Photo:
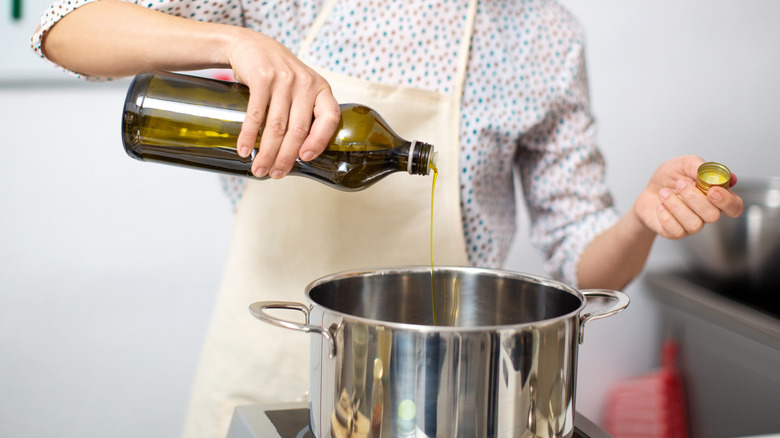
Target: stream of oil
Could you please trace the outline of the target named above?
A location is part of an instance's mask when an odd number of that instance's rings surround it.
[[[433,252],[434,244],[433,234],[434,212],[434,195],[437,177],[438,177],[438,169],[432,164],[429,165],[433,171],[433,178],[431,194],[431,203],[430,226],[430,258],[431,266],[430,270],[431,278],[431,294],[432,298],[433,320],[434,326],[437,325],[436,298],[434,279],[434,250]]]

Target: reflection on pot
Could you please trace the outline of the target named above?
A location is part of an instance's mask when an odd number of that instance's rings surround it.
[[[360,399],[356,399],[343,390],[331,418],[331,429],[334,438],[366,438],[370,436],[370,422],[368,418],[359,411]]]
[[[357,349],[351,351],[350,360],[341,364],[338,378],[340,395],[331,416],[335,437],[384,437],[419,438],[449,436],[517,436],[516,431],[525,430],[533,436],[546,437],[566,437],[572,433],[574,411],[572,402],[574,386],[565,376],[573,374],[574,362],[570,350],[575,328],[570,326],[564,329],[572,332],[567,341],[558,327],[544,327],[503,337],[495,333],[474,333],[443,336],[439,333],[429,333],[424,336],[400,331],[392,332],[385,327],[377,331],[366,327],[351,330],[342,324],[336,337]],[[559,348],[538,348],[555,344]]]
[[[351,329],[353,330],[352,341],[353,363],[352,367],[353,373],[352,380],[354,383],[354,398],[359,400],[365,398],[365,382],[366,382],[368,331],[365,325],[356,325]]]
[[[372,438],[381,438],[381,433],[384,403],[384,395],[382,378],[384,373],[382,362],[380,358],[376,358],[374,361],[374,367],[373,372],[374,378],[372,386],[372,399],[370,416],[371,428],[371,434]]]

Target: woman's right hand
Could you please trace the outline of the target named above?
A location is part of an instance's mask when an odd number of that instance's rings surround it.
[[[239,154],[244,157],[249,156],[255,146],[259,130],[263,127],[259,148],[252,165],[253,175],[260,177],[267,175],[277,180],[289,173],[297,157],[307,162],[319,155],[326,147],[340,120],[339,106],[326,80],[302,62],[286,47],[261,33],[246,29],[240,29],[228,54],[229,63],[237,80],[249,87],[250,95],[247,112],[237,143]]]

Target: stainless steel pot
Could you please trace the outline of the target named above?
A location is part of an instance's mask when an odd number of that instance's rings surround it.
[[[260,302],[250,305],[251,314],[268,323],[300,331],[319,333],[311,342],[310,405],[312,431],[316,437],[443,437],[570,437],[573,432],[574,401],[578,344],[582,341],[583,327],[587,321],[612,315],[627,307],[630,299],[621,292],[598,290],[579,291],[559,282],[521,273],[460,267],[438,267],[434,270],[436,326],[433,322],[431,267],[419,267],[347,272],[320,278],[307,287],[308,304],[282,302]],[[269,308],[302,311],[306,322],[302,323],[281,319],[266,312]]]

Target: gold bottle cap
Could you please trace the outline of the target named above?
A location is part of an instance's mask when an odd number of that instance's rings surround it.
[[[705,162],[698,168],[696,182],[697,188],[706,194],[709,188],[713,186],[719,186],[727,190],[729,189],[731,177],[731,172],[727,167],[719,163],[713,162]]]

